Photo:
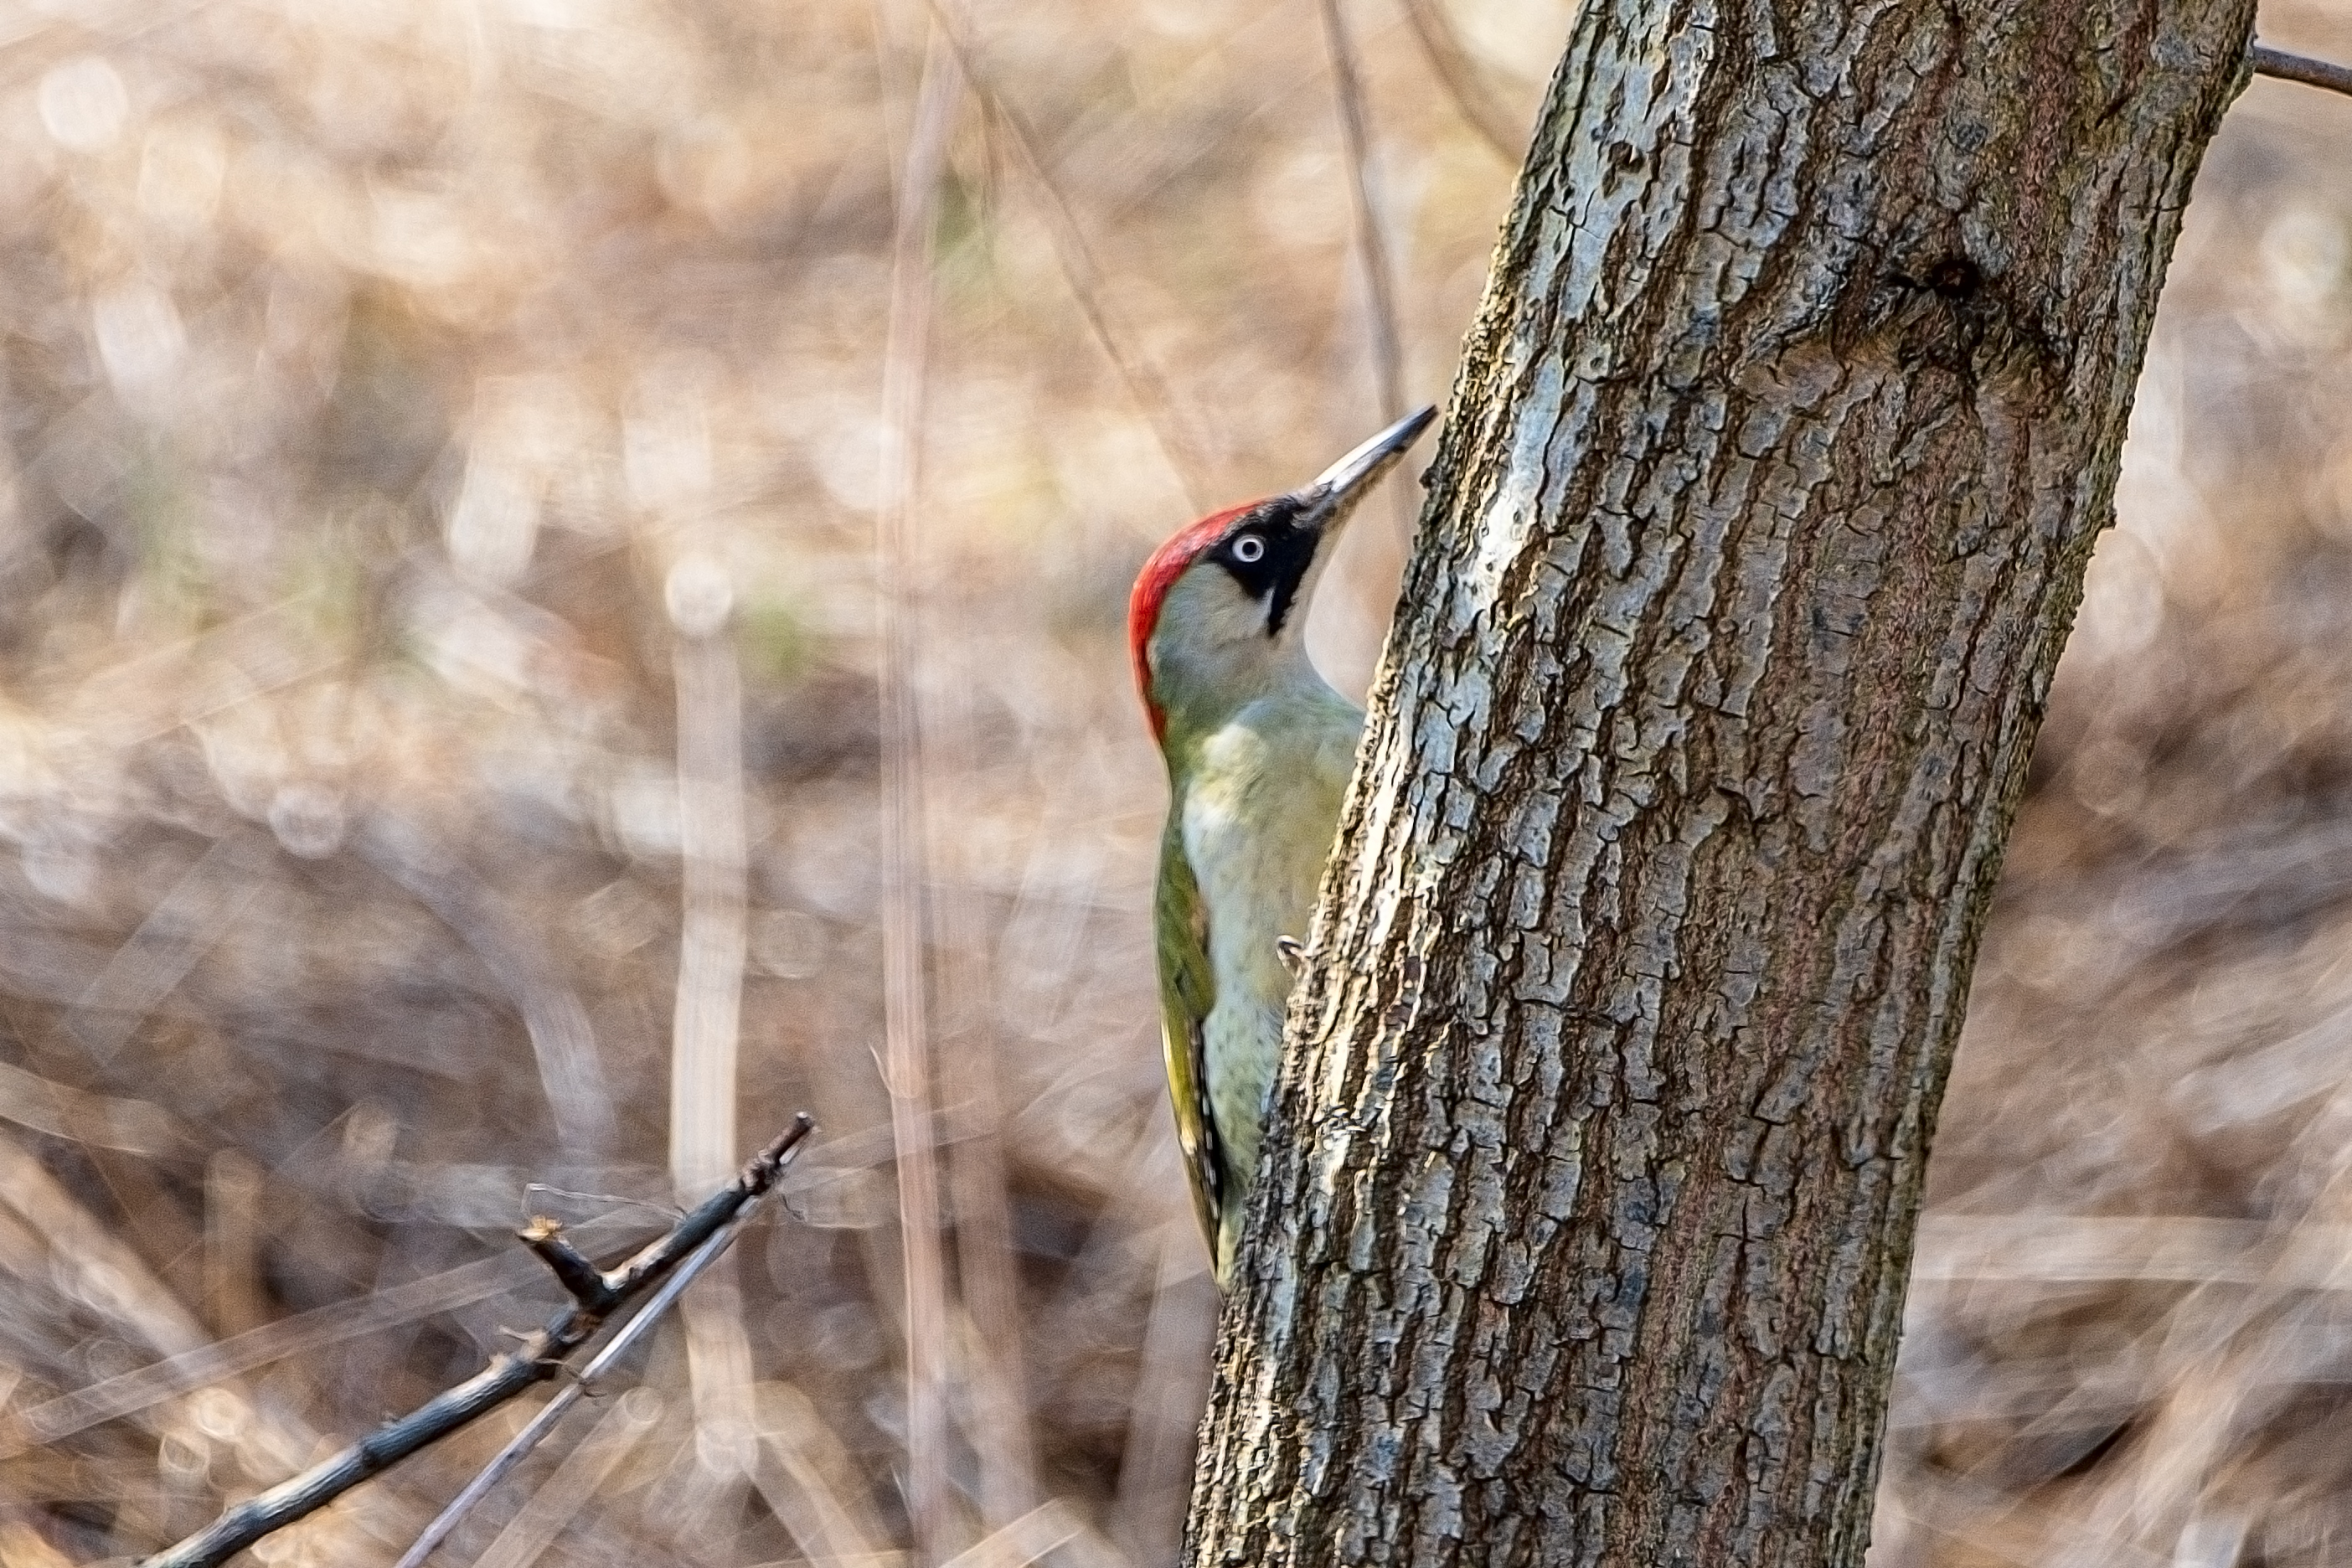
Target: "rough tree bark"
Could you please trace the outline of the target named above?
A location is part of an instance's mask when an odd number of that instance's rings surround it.
[[[2193,173],[2243,73],[2252,0],[1587,0],[1546,107],[1461,374],[1323,904],[1205,1430],[1188,1552],[1195,1563],[1856,1563],[1863,1555],[1918,1194],[1979,931],[2049,684],[2112,493],[2135,378]]]

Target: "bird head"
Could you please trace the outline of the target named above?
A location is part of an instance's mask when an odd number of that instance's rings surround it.
[[[1434,418],[1435,409],[1424,407],[1367,440],[1303,488],[1206,516],[1173,535],[1146,562],[1130,596],[1129,630],[1137,681],[1157,737],[1165,742],[1172,710],[1233,708],[1300,671],[1312,674],[1304,651],[1306,610],[1341,532],[1360,502]]]

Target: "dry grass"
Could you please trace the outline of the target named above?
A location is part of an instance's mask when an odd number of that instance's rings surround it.
[[[0,1565],[21,1568],[139,1553],[464,1372],[552,1299],[504,1227],[551,1207],[617,1244],[682,1181],[805,1105],[826,1124],[792,1203],[652,1352],[641,1391],[595,1406],[456,1543],[491,1563],[884,1561],[923,1496],[935,1547],[990,1563],[1167,1562],[1181,1512],[1213,1307],[1160,1100],[1144,904],[1160,788],[1128,691],[1118,621],[1128,575],[1192,504],[1294,483],[1371,427],[1379,395],[1321,16],[1309,1],[954,8],[976,79],[938,183],[918,491],[895,576],[876,574],[877,511],[905,464],[883,402],[896,198],[931,14],[924,5],[650,5],[636,0],[352,0],[331,6],[52,0],[0,24]],[[2330,1426],[2352,1360],[2343,1300],[2352,893],[2352,105],[2258,84],[2211,158],[2160,331],[2122,506],[2056,700],[1946,1118],[1888,1466],[1883,1563],[2333,1562],[2352,1557],[2352,1460]],[[1351,6],[1409,391],[1440,393],[1511,174],[1460,115],[1404,12]],[[911,1475],[892,1090],[883,1073],[885,914],[927,949],[929,1081],[898,1123],[938,1167],[940,1288],[928,1347],[941,1431]],[[270,1544],[268,1563],[385,1563],[512,1425],[497,1422]],[[1450,9],[1462,35],[1444,66],[1483,120],[1529,110],[1567,20],[1553,0]],[[1316,632],[1329,664],[1362,678],[1398,542],[1365,528]],[[2276,5],[2266,38],[2352,57],[2352,13]],[[911,826],[894,893],[882,781],[903,773]],[[909,653],[884,660],[877,585],[891,584]],[[887,773],[877,674],[906,675]]]

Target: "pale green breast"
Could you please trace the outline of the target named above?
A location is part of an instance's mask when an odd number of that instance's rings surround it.
[[[1181,844],[1204,904],[1214,1000],[1203,1027],[1203,1074],[1228,1175],[1219,1248],[1222,1268],[1257,1160],[1265,1108],[1274,1078],[1291,975],[1276,944],[1284,936],[1304,940],[1360,732],[1361,713],[1327,689],[1274,693],[1251,703],[1203,738],[1179,808]]]

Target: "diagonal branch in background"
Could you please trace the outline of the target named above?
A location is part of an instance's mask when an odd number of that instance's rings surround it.
[[[2297,82],[2352,97],[2352,68],[2255,44],[2248,51],[2252,68],[2255,74]]]
[[[588,1267],[550,1225],[537,1224],[522,1237],[543,1259],[563,1258],[557,1273],[574,1298],[539,1331],[483,1371],[305,1472],[237,1506],[205,1530],[142,1562],[142,1568],[213,1568],[261,1539],[310,1514],[362,1483],[556,1374],[566,1357],[584,1345],[615,1312],[656,1289],[700,1247],[740,1221],[771,1188],[815,1123],[804,1112],[745,1166],[734,1182],[706,1200],[667,1233],[609,1272]]]
[[[1402,353],[1391,263],[1372,191],[1371,153],[1361,76],[1339,0],[1320,0],[1319,7],[1332,69],[1355,216],[1355,238],[1365,283],[1381,423],[1392,425],[1404,412]],[[1415,497],[1408,486],[1389,487],[1400,539],[1409,536]]]
[[[0,1461],[36,1447],[56,1443],[101,1422],[132,1415],[184,1393],[215,1384],[307,1350],[321,1348],[382,1331],[505,1293],[539,1278],[528,1260],[509,1252],[373,1292],[357,1300],[314,1309],[224,1340],[210,1342],[14,1413],[12,1427],[0,1436]]]
[[[939,0],[931,0],[931,14],[972,89],[980,95],[992,119],[1004,130],[1020,163],[1043,197],[1039,205],[1058,263],[1094,337],[1117,371],[1193,510],[1208,508],[1209,447],[1164,376],[1135,345],[1139,335],[1115,320],[1105,294],[1102,274],[1068,204],[1038,152],[1039,140],[1020,111],[991,81],[974,47]]]
[[[1462,119],[1507,163],[1517,166],[1526,153],[1527,132],[1494,94],[1486,78],[1464,47],[1442,5],[1442,0],[1402,0],[1407,17],[1433,69]]]

